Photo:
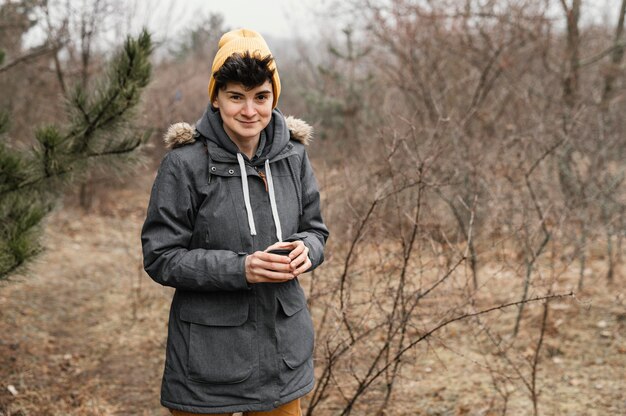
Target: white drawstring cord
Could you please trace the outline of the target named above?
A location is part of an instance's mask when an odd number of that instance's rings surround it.
[[[274,190],[273,182],[270,165],[268,159],[266,159],[265,164],[266,177],[268,184],[271,208],[276,230],[276,235],[279,242],[283,241],[282,240],[282,231],[280,221],[278,214],[277,207]]]
[[[243,157],[242,157],[241,153],[237,153],[237,157],[239,164],[241,175],[242,187],[244,199],[245,206],[247,213],[248,221],[251,235],[257,235],[253,215],[250,200],[248,184],[247,177],[247,173]]]

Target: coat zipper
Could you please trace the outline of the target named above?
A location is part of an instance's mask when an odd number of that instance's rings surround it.
[[[263,171],[259,170],[257,166],[253,166],[256,171],[263,181],[265,186],[266,193],[270,191],[268,191],[268,186],[265,174]]]

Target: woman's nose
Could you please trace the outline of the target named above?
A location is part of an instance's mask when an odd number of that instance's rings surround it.
[[[254,104],[251,100],[246,100],[246,101],[242,110],[242,114],[246,116],[251,116],[255,115],[256,111]]]

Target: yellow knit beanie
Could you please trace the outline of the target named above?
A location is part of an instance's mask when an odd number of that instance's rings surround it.
[[[211,74],[208,90],[210,101],[213,102],[217,93],[215,90],[216,81],[213,75],[220,69],[228,57],[234,54],[243,54],[247,51],[251,56],[261,58],[271,55],[271,51],[265,41],[259,33],[248,29],[238,29],[226,33],[222,36],[218,44],[218,50],[216,54],[212,65]],[[272,85],[273,83],[273,109],[277,104],[281,89],[280,80],[274,59],[269,65],[269,69],[273,69]]]

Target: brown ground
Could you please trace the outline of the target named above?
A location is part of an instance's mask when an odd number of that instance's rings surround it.
[[[151,282],[142,270],[139,235],[152,177],[145,175],[145,179],[132,187],[122,187],[96,202],[96,209],[89,216],[72,207],[61,208],[51,216],[45,234],[46,251],[32,266],[29,275],[16,277],[0,285],[0,416],[61,415],[168,415],[158,403],[169,302],[173,291]],[[572,299],[555,302],[550,313],[550,324],[539,374],[540,415],[626,415],[626,278],[618,272],[616,286],[607,288],[601,276],[590,276],[587,283],[588,290]],[[493,415],[503,402],[494,389],[487,367],[497,362],[485,354],[475,327],[456,325],[441,333],[414,355],[415,365],[405,365],[402,384],[394,397],[398,400],[388,415]],[[504,386],[510,396],[507,415],[533,414],[531,403],[520,381],[514,380]],[[528,320],[538,320],[541,315],[541,305],[529,307]],[[527,343],[530,349],[537,340],[530,335]],[[520,357],[533,353],[518,350]],[[445,348],[439,341],[445,339]]]

